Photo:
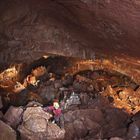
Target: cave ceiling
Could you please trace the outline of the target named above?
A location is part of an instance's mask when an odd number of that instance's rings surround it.
[[[117,63],[123,69],[127,67],[127,71],[129,68],[129,74],[133,77],[137,77],[137,81],[140,81],[139,77],[140,75],[140,6],[140,0],[11,0],[5,0],[0,2],[0,62],[1,66],[5,64],[19,63],[24,62],[28,63],[50,53],[51,54],[55,54],[67,56],[78,57],[86,59],[105,58],[113,61],[114,65]],[[130,70],[132,74],[130,74]]]

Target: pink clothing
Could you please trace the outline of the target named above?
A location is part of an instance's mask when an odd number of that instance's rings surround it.
[[[55,117],[60,117],[62,113],[62,112],[60,108],[56,109],[55,110],[54,106],[51,106],[47,107],[48,112],[49,111],[52,111],[53,112]]]

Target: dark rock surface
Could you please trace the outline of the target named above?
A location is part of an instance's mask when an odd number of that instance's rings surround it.
[[[11,127],[0,120],[0,140],[16,140],[16,133]]]

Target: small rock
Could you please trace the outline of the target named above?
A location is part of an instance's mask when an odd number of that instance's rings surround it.
[[[11,127],[4,123],[5,122],[0,121],[0,140],[16,140],[16,133]]]
[[[23,110],[21,107],[15,107],[11,106],[5,114],[4,116],[4,120],[7,121],[5,122],[14,128],[16,128],[19,124],[21,122]]]

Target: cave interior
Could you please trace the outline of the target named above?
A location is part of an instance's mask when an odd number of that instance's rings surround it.
[[[0,2],[0,133],[0,140],[134,140],[140,140],[140,46],[140,4],[139,0],[45,0],[6,0]],[[54,102],[58,103],[55,108]],[[50,111],[51,106],[54,110]]]

